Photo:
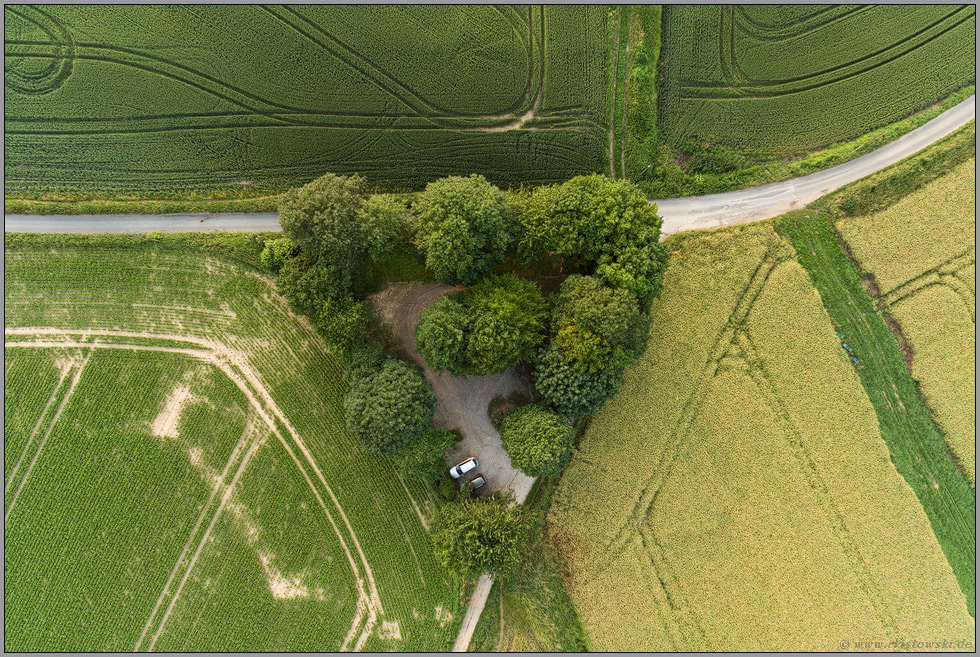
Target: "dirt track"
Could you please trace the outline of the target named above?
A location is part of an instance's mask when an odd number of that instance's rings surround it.
[[[442,296],[466,288],[439,284],[406,283],[392,285],[372,297],[372,301],[392,329],[395,338],[409,357],[423,368],[437,398],[435,424],[440,427],[460,430],[464,438],[449,453],[450,460],[459,461],[474,455],[480,463],[479,471],[487,478],[487,489],[513,492],[518,501],[524,500],[534,480],[512,467],[509,458],[501,445],[499,433],[489,420],[487,409],[492,399],[523,390],[529,394],[527,383],[510,370],[500,375],[455,377],[447,372],[439,374],[428,368],[415,347],[414,331],[422,311],[432,305]]]

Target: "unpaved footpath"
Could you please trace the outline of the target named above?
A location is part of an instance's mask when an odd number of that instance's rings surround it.
[[[967,99],[911,132],[868,154],[828,169],[794,179],[726,193],[650,201],[658,204],[658,214],[664,219],[662,232],[666,235],[689,230],[744,223],[770,218],[803,207],[821,196],[900,161],[946,136],[975,118],[975,95]],[[201,213],[169,215],[5,215],[5,232],[68,233],[122,233],[212,231],[280,231],[277,213]]]

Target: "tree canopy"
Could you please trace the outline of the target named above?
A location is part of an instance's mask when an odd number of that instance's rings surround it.
[[[452,431],[446,430],[431,430],[393,457],[394,464],[400,475],[407,480],[423,481],[430,485],[435,485],[441,480],[447,469],[447,464],[443,457],[446,452],[461,439],[459,435]]]
[[[531,360],[537,347],[544,338],[545,320],[547,316],[547,306],[539,288],[534,282],[521,279],[511,274],[486,277],[464,294],[464,302],[472,317],[472,329],[466,346],[470,373],[480,375],[501,373],[514,366],[521,360]]]
[[[394,254],[395,248],[409,240],[409,231],[407,219],[408,211],[404,202],[392,194],[374,194],[365,201],[359,214],[364,245],[370,258],[377,263],[386,261]]]
[[[543,186],[535,189],[530,198],[517,203],[521,228],[517,251],[524,262],[536,259],[549,252],[571,259],[582,271],[593,267],[597,275],[614,287],[626,289],[645,305],[659,293],[667,258],[666,248],[659,242],[661,221],[655,209],[635,186],[625,181],[613,181],[601,174],[575,177],[561,185]]]
[[[552,345],[541,350],[533,375],[533,382],[536,391],[550,406],[563,415],[579,417],[594,414],[606,399],[613,395],[623,380],[623,368],[609,368],[593,373],[582,371],[564,357],[562,353]]]
[[[431,385],[418,367],[394,358],[384,361],[377,373],[362,377],[354,382],[344,400],[344,406],[348,427],[357,437],[363,449],[369,453],[395,455],[431,429],[435,400]]]
[[[457,299],[450,297],[443,297],[432,306],[421,313],[418,325],[415,330],[416,348],[432,369],[438,372],[447,370],[456,375],[464,375],[470,367],[466,351],[472,321],[469,312]]]
[[[469,499],[444,505],[434,517],[430,532],[436,557],[449,571],[461,578],[475,578],[486,572],[503,577],[512,576],[520,572],[537,524],[537,518],[523,505],[508,506],[508,499],[493,495],[485,497]]]
[[[573,432],[565,417],[540,405],[530,405],[517,408],[505,418],[501,427],[501,436],[503,447],[510,457],[512,464],[531,477],[555,475],[564,470],[570,460],[573,448]]]
[[[468,177],[451,176],[429,183],[413,204],[413,210],[418,222],[415,242],[426,255],[426,264],[440,282],[469,284],[503,257],[513,238],[512,222],[500,191],[483,177],[475,174]]]
[[[354,272],[360,265],[364,251],[359,215],[365,201],[365,179],[359,176],[340,176],[329,173],[303,186],[291,189],[284,193],[279,203],[279,221],[285,236],[291,239],[302,251],[315,259],[319,258],[343,271]]]
[[[641,312],[636,300],[627,290],[610,288],[599,279],[591,276],[571,275],[563,282],[554,300],[551,325],[552,343],[563,355],[565,359],[582,371],[594,373],[604,369],[623,367],[640,354],[645,346],[648,327],[648,316]]]

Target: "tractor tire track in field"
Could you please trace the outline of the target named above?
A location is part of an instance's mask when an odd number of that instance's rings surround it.
[[[26,484],[32,470],[64,409],[67,405],[94,350],[94,345],[72,345],[81,348],[89,347],[88,353],[83,358],[79,364],[73,366],[75,370],[67,389],[51,419],[46,430],[38,444],[36,449],[5,511],[4,522],[5,526],[23,489]],[[5,348],[12,345],[5,344]],[[12,346],[20,346],[18,343]],[[12,473],[11,480],[14,478]]]
[[[61,369],[58,380],[30,433],[27,441],[21,453],[11,471],[5,483],[5,495],[9,492],[9,488],[15,479],[17,473],[23,460],[28,453],[39,430],[51,407],[55,402],[58,397],[58,393],[72,368],[72,364],[69,364]]]
[[[889,639],[896,639],[897,625],[893,614],[887,603],[887,599],[876,582],[858,548],[837,505],[834,501],[826,482],[820,473],[806,445],[773,381],[772,375],[767,371],[765,363],[747,328],[742,328],[739,342],[741,358],[747,366],[747,372],[762,395],[764,402],[782,429],[783,435],[808,485],[817,498],[820,509],[844,555],[861,589],[871,604]]]
[[[364,621],[363,628],[353,649],[360,650],[372,632],[379,617],[384,611],[371,567],[349,520],[340,503],[301,438],[275,403],[270,394],[242,355],[215,341],[183,335],[101,330],[67,330],[51,327],[17,327],[5,329],[5,334],[25,336],[61,336],[61,340],[26,340],[7,343],[7,346],[36,347],[79,347],[153,351],[184,354],[214,365],[234,383],[244,395],[250,405],[281,443],[299,470],[331,525],[345,553],[355,579],[359,598],[356,612],[348,638],[340,648],[346,651],[357,627]],[[109,338],[137,337],[141,338],[174,339],[201,345],[201,349],[101,342],[93,343],[78,342],[70,338],[74,335],[85,337],[98,336]],[[345,527],[364,570],[363,576],[348,542],[329,509],[320,490],[321,486],[328,496]],[[303,457],[302,461],[297,454],[297,450]]]
[[[662,587],[663,597],[653,591],[653,597],[662,605],[663,614],[661,618],[667,635],[675,645],[682,640],[685,646],[701,645],[703,650],[710,650],[709,637],[691,609],[667,560],[663,546],[658,540],[652,527],[647,527],[657,501],[687,438],[687,434],[700,412],[703,400],[707,397],[721,364],[737,344],[739,333],[743,328],[750,312],[776,266],[790,257],[789,248],[781,243],[767,249],[736,301],[730,316],[720,331],[699,376],[694,390],[682,407],[680,416],[651,474],[644,483],[629,515],[603,550],[604,558],[600,560],[594,574],[598,575],[612,565],[616,556],[638,539],[643,552]]]
[[[163,630],[198,559],[209,539],[222,512],[230,500],[238,481],[250,461],[264,441],[262,433],[254,430],[254,425],[250,421],[226,466],[221,478],[221,482],[215,488],[195,526],[182,554],[175,567],[134,648],[134,652],[138,650],[156,614],[160,604],[165,598],[173,578],[183,563],[187,550],[216,493],[222,489],[222,485],[233,463],[241,453],[241,448],[249,435],[254,433],[251,443],[240,462],[230,482],[223,486],[224,490],[219,503],[205,531],[198,542],[196,550],[187,564],[179,584],[173,594],[161,620],[151,638],[146,650],[152,651]]]
[[[881,301],[886,307],[890,307],[905,299],[918,293],[927,288],[939,285],[948,287],[962,299],[971,319],[975,323],[975,294],[957,275],[962,269],[975,264],[975,248],[970,248],[938,265],[922,272],[881,295]]]
[[[151,612],[133,649],[134,652],[138,650],[151,626],[162,603],[168,596],[172,582],[182,567],[186,563],[185,576],[177,590],[172,597],[172,602],[176,601],[187,575],[192,570],[198,554],[210,536],[214,523],[226,504],[226,498],[222,498],[204,534],[198,542],[198,547],[190,563],[185,562],[198,531],[208,515],[213,503],[219,492],[225,490],[230,494],[241,470],[237,470],[231,482],[226,483],[229,472],[242,455],[247,454],[241,465],[242,469],[250,458],[251,448],[245,450],[246,439],[253,433],[254,423],[250,417],[242,435],[231,454],[196,522],[178,559],[174,566],[156,603]],[[160,624],[151,642],[155,641],[166,620],[166,615]]]

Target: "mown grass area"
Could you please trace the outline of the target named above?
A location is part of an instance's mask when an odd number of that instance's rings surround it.
[[[599,169],[604,161],[606,113],[604,82],[606,12],[602,6],[523,5],[367,6],[318,5],[268,6],[18,6],[5,8],[5,197],[37,198],[55,194],[63,200],[133,198],[154,202],[144,207],[169,210],[266,207],[274,201],[218,201],[236,195],[274,194],[328,172],[361,174],[377,187],[395,191],[417,189],[437,177],[479,171],[501,186],[558,181]],[[40,202],[29,207],[50,212],[64,207]],[[162,202],[201,198],[188,205]],[[121,209],[118,204],[77,205]]]
[[[873,291],[881,309],[896,320],[910,349],[911,373],[964,474],[975,489],[976,428],[975,405],[975,271],[976,161],[971,159],[884,210],[871,214],[845,218],[835,225],[861,269],[873,278]]]
[[[549,517],[567,572],[566,583],[592,649],[605,650],[837,650],[842,637],[868,634],[888,638],[945,635],[972,640],[974,625],[962,593],[918,499],[889,460],[876,415],[817,292],[789,246],[768,223],[674,236],[663,295],[654,305],[649,348],[628,373],[625,385],[593,420],[556,491]]]
[[[16,409],[22,393],[31,412],[15,421],[21,432],[31,423],[44,392],[14,387],[21,366],[10,354],[39,353],[28,344],[41,340],[54,360],[94,352],[60,418],[49,411],[50,437],[30,448],[40,454],[6,523],[7,645],[8,649],[130,649],[201,650],[232,647],[242,650],[341,649],[439,651],[451,646],[462,615],[458,589],[435,560],[424,525],[436,502],[419,482],[400,481],[388,460],[363,454],[344,426],[341,402],[345,389],[343,370],[305,321],[291,313],[265,274],[206,250],[215,244],[167,235],[164,246],[148,236],[6,236],[5,301],[7,341],[6,404]],[[175,435],[153,435],[160,416],[183,386],[187,401],[176,419]],[[246,235],[205,237],[251,252]],[[241,408],[228,417],[211,417],[212,406]],[[217,454],[226,432],[237,449]],[[54,564],[50,556],[63,553],[81,556]],[[37,381],[53,379],[38,365]]]

